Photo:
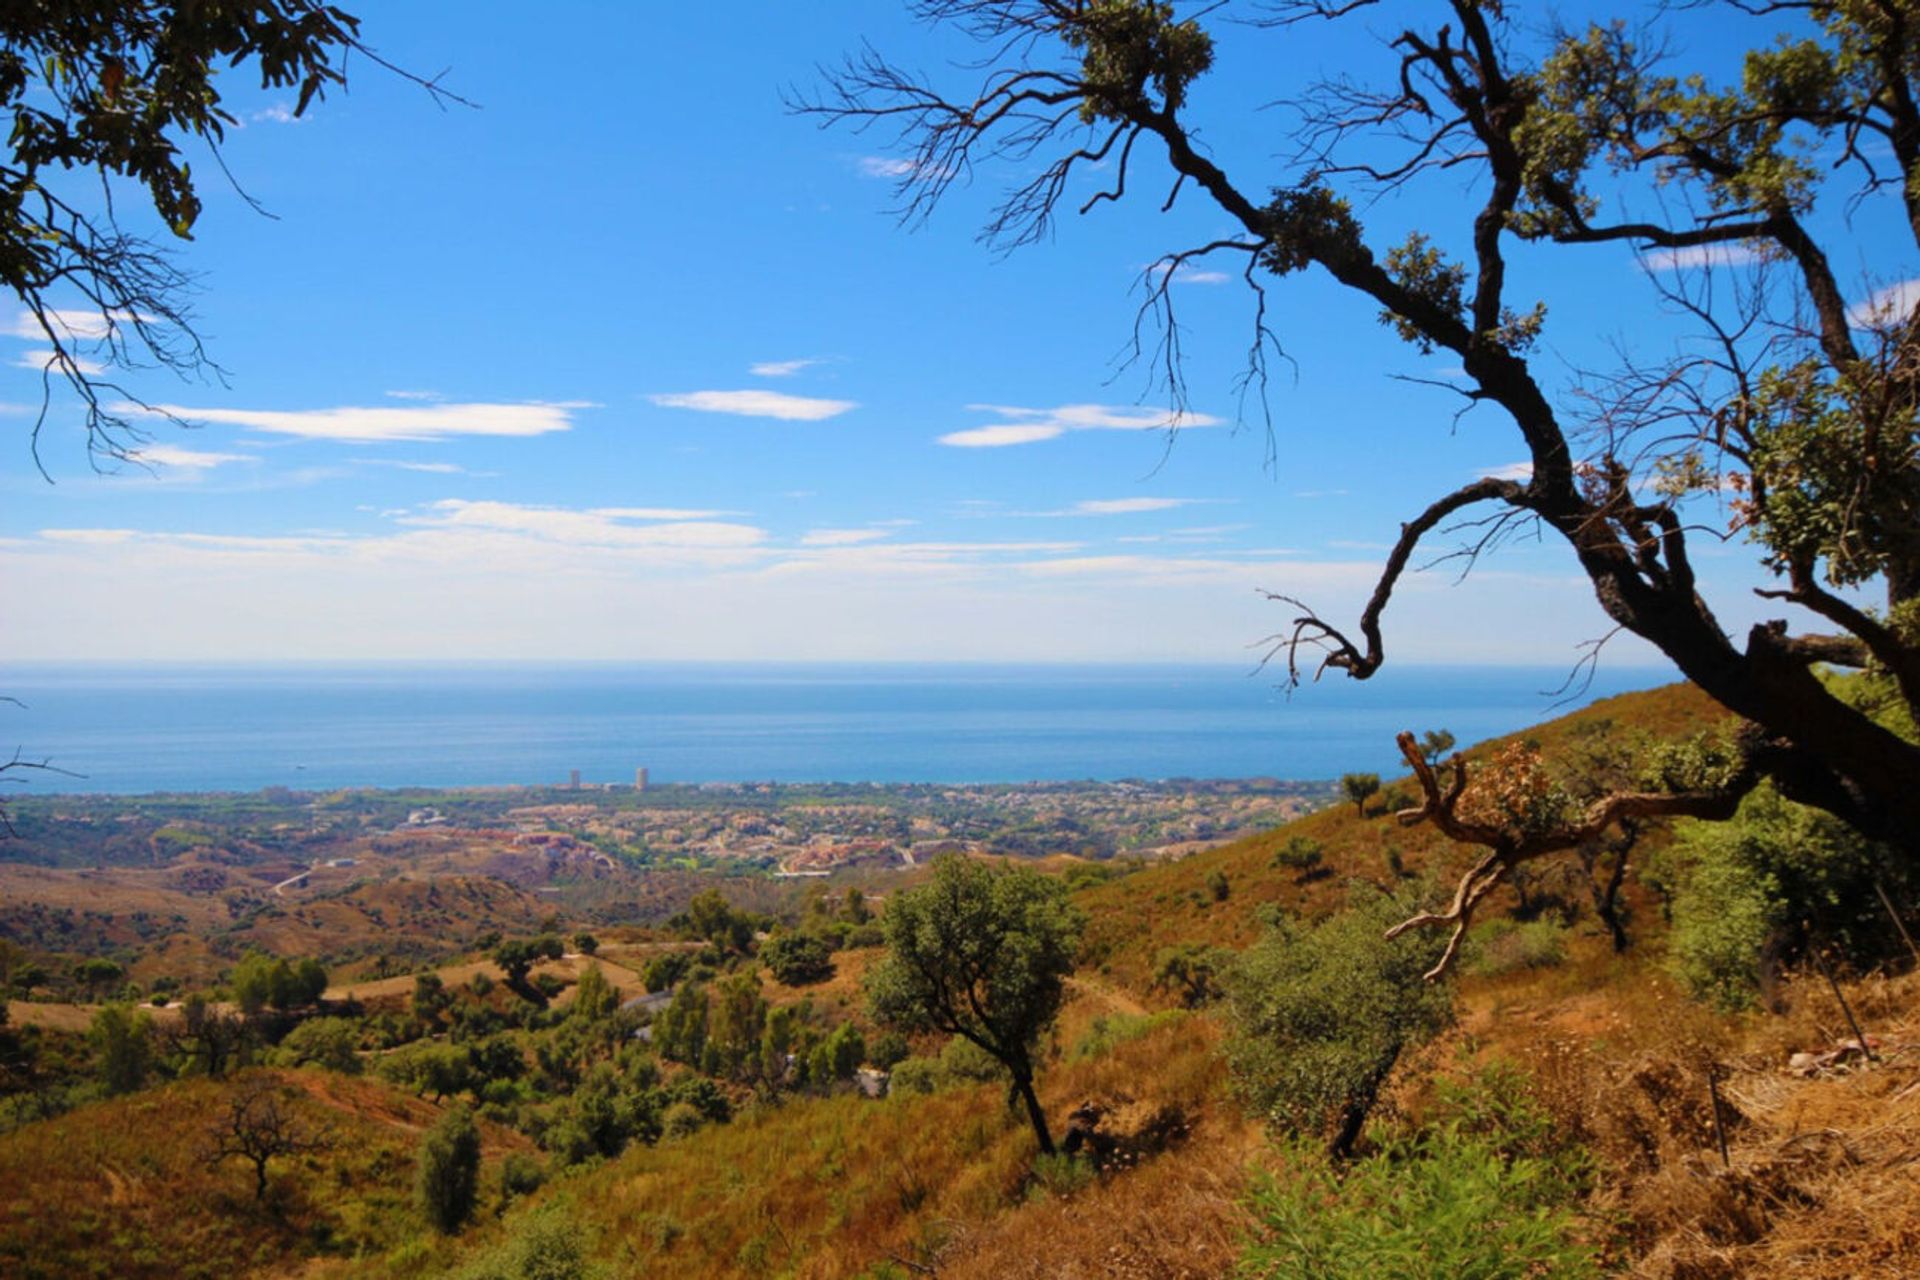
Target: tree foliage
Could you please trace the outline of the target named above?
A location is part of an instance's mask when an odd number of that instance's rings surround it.
[[[471,1215],[477,1199],[481,1150],[480,1136],[471,1113],[464,1105],[455,1105],[444,1113],[422,1141],[417,1160],[415,1186],[416,1202],[431,1225],[443,1234],[457,1233]]]
[[[972,85],[951,91],[866,52],[829,77],[824,94],[795,105],[830,122],[899,128],[901,210],[924,218],[956,182],[997,161],[1017,176],[984,229],[1003,248],[1047,239],[1063,206],[1088,211],[1126,204],[1158,173],[1169,195],[1207,200],[1232,231],[1164,254],[1144,276],[1147,320],[1160,322],[1158,360],[1178,409],[1185,399],[1172,281],[1204,257],[1233,259],[1253,294],[1249,378],[1259,388],[1275,345],[1267,292],[1299,272],[1318,271],[1366,301],[1403,340],[1456,362],[1444,385],[1467,408],[1496,415],[1526,453],[1526,476],[1486,476],[1440,496],[1402,523],[1356,625],[1337,625],[1296,600],[1276,647],[1293,679],[1327,669],[1365,680],[1386,662],[1385,626],[1396,589],[1423,542],[1443,528],[1463,531],[1466,560],[1531,528],[1565,545],[1615,626],[1644,638],[1750,727],[1728,790],[1750,789],[1760,779],[1912,854],[1920,819],[1920,747],[1821,684],[1816,662],[1880,671],[1909,712],[1920,706],[1920,316],[1909,293],[1871,293],[1895,269],[1865,218],[1837,217],[1864,201],[1920,246],[1920,25],[1902,4],[1718,5],[1717,38],[1751,42],[1736,77],[1723,82],[1671,62],[1673,11],[1571,28],[1533,22],[1512,7],[1457,0],[1386,26],[1381,57],[1320,83],[1287,79],[1300,60],[1277,55],[1271,93],[1293,116],[1294,140],[1273,172],[1234,172],[1198,141],[1206,122],[1193,89],[1227,39],[1245,64],[1304,24],[1377,22],[1375,6],[1305,0],[1182,11],[1158,0],[926,0],[917,11],[970,46]],[[1648,276],[1649,306],[1685,317],[1696,337],[1562,384],[1557,361],[1532,354],[1551,329],[1541,294],[1555,261],[1598,245],[1665,256]],[[1767,595],[1807,609],[1827,631],[1797,634],[1781,619],[1729,636],[1694,574],[1694,545],[1712,536],[1746,536],[1778,583]],[[1374,228],[1411,210],[1422,228],[1396,242]],[[1856,262],[1883,272],[1848,285],[1835,264]],[[1879,588],[1885,607],[1867,608],[1857,589]]]
[[[1440,951],[1440,942],[1427,933],[1410,933],[1383,944],[1382,931],[1409,911],[1409,901],[1374,891],[1345,912],[1309,929],[1278,920],[1227,976],[1233,1032],[1228,1051],[1236,1086],[1248,1103],[1279,1128],[1308,1135],[1328,1134],[1331,1152],[1349,1154],[1388,1076],[1403,1054],[1443,1028],[1452,1017],[1451,992],[1420,980]]]
[[[1054,1145],[1033,1085],[1039,1039],[1058,1014],[1083,920],[1060,883],[1025,868],[1000,868],[950,855],[936,861],[929,882],[891,897],[883,918],[888,952],[866,977],[869,1006],[878,1021],[904,1031],[937,1031],[960,1037],[992,1056],[1008,1072],[1013,1092],[1024,1102],[1042,1152],[1051,1154]]]

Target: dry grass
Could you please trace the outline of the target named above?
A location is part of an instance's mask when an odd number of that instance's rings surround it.
[[[268,1200],[253,1201],[250,1169],[238,1160],[212,1166],[203,1158],[208,1132],[225,1113],[232,1083],[197,1079],[90,1106],[0,1137],[0,1273],[11,1277],[220,1278],[277,1271],[314,1252],[381,1250],[422,1229],[411,1207],[411,1177],[417,1132],[433,1123],[438,1109],[372,1080],[301,1071],[263,1073],[291,1088],[294,1111],[308,1130],[330,1134],[328,1148],[316,1154],[273,1161]],[[484,1130],[489,1154],[528,1146],[520,1136],[488,1126]]]

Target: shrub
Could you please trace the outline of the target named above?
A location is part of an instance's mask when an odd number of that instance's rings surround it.
[[[1214,902],[1226,901],[1230,894],[1230,884],[1224,872],[1217,867],[1209,871],[1205,879],[1206,888]]]
[[[1073,1061],[1109,1055],[1119,1045],[1142,1037],[1162,1026],[1182,1020],[1188,1016],[1184,1010],[1169,1010],[1156,1013],[1144,1014],[1115,1013],[1096,1017],[1087,1032],[1073,1048],[1069,1056]]]
[[[459,1280],[595,1280],[606,1273],[589,1261],[582,1246],[578,1222],[556,1205],[528,1214],[517,1226],[511,1238],[459,1273]]]
[[[1309,877],[1322,863],[1324,858],[1323,846],[1317,841],[1293,835],[1272,857],[1272,866],[1295,872],[1301,878]]]
[[[1357,886],[1355,906],[1309,930],[1279,919],[1228,975],[1232,1032],[1227,1049],[1238,1092],[1277,1127],[1304,1134],[1332,1130],[1330,1150],[1347,1155],[1380,1090],[1404,1050],[1428,1039],[1451,1020],[1451,992],[1422,979],[1444,945],[1435,931],[1414,930],[1388,942],[1383,932],[1416,911],[1412,895],[1369,892]]]
[[[1481,977],[1518,971],[1552,967],[1564,963],[1567,947],[1567,929],[1556,921],[1538,920],[1523,922],[1503,920],[1490,922],[1469,935],[1463,968]]]
[[[799,986],[825,981],[833,976],[834,970],[830,945],[823,939],[806,933],[783,933],[769,939],[760,947],[759,956],[778,981],[789,986]]]
[[[1284,1179],[1267,1179],[1256,1186],[1249,1205],[1257,1221],[1255,1241],[1241,1257],[1240,1275],[1305,1280],[1395,1280],[1443,1276],[1453,1280],[1505,1280],[1536,1276],[1575,1280],[1602,1274],[1591,1250],[1574,1238],[1576,1220],[1565,1199],[1565,1184],[1545,1162],[1532,1158],[1507,1159],[1493,1144],[1459,1133],[1445,1132],[1395,1144],[1339,1174],[1304,1151]]]
[[[1751,1006],[1761,989],[1763,958],[1792,959],[1805,942],[1804,924],[1814,920],[1856,958],[1876,958],[1890,941],[1873,881],[1885,865],[1884,853],[1829,815],[1785,800],[1768,785],[1749,795],[1731,823],[1683,823],[1672,846],[1658,857],[1653,873],[1671,895],[1670,963],[1693,995],[1727,1011]]]
[[[706,1121],[698,1108],[687,1102],[675,1102],[666,1109],[662,1117],[662,1131],[664,1139],[671,1140],[687,1137],[702,1127]]]
[[[472,1116],[464,1105],[457,1105],[446,1112],[422,1141],[416,1171],[416,1200],[428,1221],[443,1234],[456,1233],[472,1213],[477,1195],[481,1140]]]

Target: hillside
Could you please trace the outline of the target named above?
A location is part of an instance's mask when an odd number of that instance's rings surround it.
[[[819,1065],[846,1033],[876,1060],[887,1034],[867,1010],[862,983],[884,957],[864,884],[898,895],[927,878],[928,866],[819,890],[778,921],[742,914],[711,894],[680,922],[680,941],[615,930],[588,956],[537,961],[520,987],[496,961],[470,955],[437,963],[440,1010],[420,1007],[415,974],[337,979],[321,1012],[362,1011],[351,1076],[310,1068],[278,1073],[314,1124],[337,1135],[325,1151],[276,1164],[271,1204],[253,1207],[243,1167],[209,1167],[193,1155],[241,1080],[191,1077],[0,1134],[0,1185],[21,1187],[0,1230],[0,1254],[25,1275],[161,1274],[164,1259],[193,1259],[179,1274],[297,1274],[303,1277],[736,1276],[1174,1277],[1226,1275],[1250,1247],[1294,1248],[1280,1225],[1294,1211],[1310,1238],[1363,1224],[1367,1241],[1502,1239],[1561,1259],[1485,1271],[1486,1276],[1623,1272],[1661,1280],[1793,1274],[1819,1280],[1913,1275],[1920,1256],[1920,983],[1896,954],[1843,975],[1848,1010],[1873,1038],[1875,1062],[1846,1051],[1847,1017],[1816,969],[1789,967],[1748,1011],[1719,1010],[1676,976],[1670,832],[1653,828],[1632,848],[1623,889],[1624,952],[1593,915],[1593,880],[1574,856],[1556,857],[1490,900],[1448,985],[1452,1016],[1395,1060],[1344,1179],[1318,1183],[1324,1158],[1249,1113],[1234,1044],[1237,1006],[1154,981],[1170,948],[1207,956],[1225,972],[1283,918],[1300,946],[1376,888],[1440,893],[1468,856],[1424,827],[1402,827],[1384,803],[1407,780],[1390,778],[1363,814],[1347,803],[1176,861],[1006,860],[1063,883],[1086,924],[1058,1018],[1042,1039],[1038,1093],[1057,1135],[1084,1117],[1088,1155],[1043,1158],[993,1066],[928,1033],[897,1044],[893,1096],[865,1097],[850,1066]],[[306,954],[336,926],[405,946],[411,930],[455,938],[530,901],[507,884],[437,880],[375,882],[289,903],[255,917],[253,930],[277,952]],[[1518,734],[1554,760],[1683,739],[1722,718],[1698,691],[1677,686],[1609,700]],[[457,1236],[426,1231],[408,1191],[421,1133],[465,1094],[487,1126],[478,1212]],[[666,963],[712,1035],[706,1055],[673,1048],[666,1015],[596,1012],[581,995],[603,978],[611,1001],[632,1000]],[[828,970],[779,982],[755,955],[786,931],[826,940]],[[747,1016],[797,1036],[786,1068],[754,1067],[775,1050],[727,1047]],[[96,1011],[69,1005],[64,1024],[76,1031]],[[1500,1208],[1508,1198],[1538,1193],[1534,1210]],[[1469,749],[1482,761],[1507,740]]]

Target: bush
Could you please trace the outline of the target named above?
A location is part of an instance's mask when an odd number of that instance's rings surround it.
[[[833,976],[834,970],[830,945],[823,939],[806,933],[783,933],[769,939],[760,947],[759,956],[778,981],[789,986],[800,986],[825,981]]]
[[[956,1036],[949,1040],[937,1057],[908,1057],[894,1067],[889,1080],[889,1094],[923,1094],[958,1086],[1005,1080],[1006,1072],[996,1059],[968,1041]]]
[[[1115,1013],[1096,1017],[1087,1032],[1073,1048],[1069,1056],[1072,1061],[1107,1056],[1119,1045],[1142,1037],[1162,1026],[1181,1021],[1189,1015],[1183,1010],[1167,1010],[1149,1014]]]
[[[1347,1155],[1387,1077],[1405,1050],[1430,1038],[1451,1020],[1451,993],[1442,985],[1425,983],[1423,975],[1436,961],[1444,944],[1437,932],[1417,929],[1388,942],[1383,932],[1417,910],[1412,894],[1369,893],[1357,886],[1354,907],[1307,931],[1279,919],[1228,975],[1232,1032],[1227,1049],[1237,1091],[1276,1127],[1305,1134],[1332,1130],[1331,1150]]]
[[[1805,923],[1814,920],[1855,959],[1878,959],[1894,941],[1874,887],[1875,876],[1890,875],[1884,850],[1864,840],[1832,816],[1788,801],[1764,785],[1746,798],[1731,823],[1682,823],[1673,844],[1655,861],[1654,876],[1669,893],[1673,926],[1669,945],[1671,966],[1693,995],[1722,1009],[1735,1010],[1751,1006],[1762,988],[1764,960],[1791,961],[1806,944]]]
[[[606,1273],[589,1261],[581,1244],[579,1225],[557,1205],[526,1215],[507,1242],[487,1252],[482,1258],[458,1274],[460,1280],[595,1280]]]
[[[687,1102],[675,1102],[666,1109],[662,1117],[662,1131],[664,1139],[673,1140],[686,1137],[698,1131],[707,1122],[699,1109]]]
[[[1556,921],[1538,920],[1523,922],[1502,920],[1488,923],[1469,934],[1463,967],[1467,972],[1486,977],[1517,971],[1554,967],[1564,962],[1567,950],[1567,929]]]
[[[1273,866],[1295,872],[1298,877],[1305,879],[1321,866],[1324,858],[1323,846],[1315,840],[1293,835],[1275,852],[1271,861]]]
[[[1290,1280],[1412,1280],[1443,1276],[1453,1280],[1510,1280],[1538,1276],[1574,1280],[1602,1274],[1592,1252],[1575,1238],[1576,1220],[1565,1199],[1565,1184],[1545,1162],[1531,1158],[1507,1159],[1493,1144],[1458,1133],[1445,1132],[1393,1145],[1339,1174],[1304,1151],[1284,1179],[1267,1179],[1256,1186],[1249,1205],[1257,1221],[1255,1241],[1242,1256],[1240,1275]]]
[[[446,1112],[421,1143],[416,1172],[416,1200],[428,1221],[443,1234],[456,1233],[471,1215],[477,1196],[480,1155],[480,1137],[471,1114],[464,1105],[457,1105]]]

